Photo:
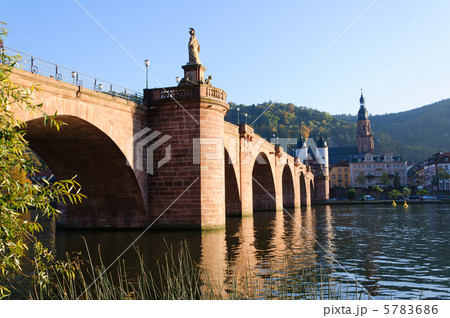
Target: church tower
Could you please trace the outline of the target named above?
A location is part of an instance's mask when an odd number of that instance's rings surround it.
[[[368,112],[365,106],[365,100],[363,96],[362,90],[361,88],[360,107],[358,112],[357,129],[357,133],[358,153],[374,153],[374,142],[370,127],[370,121],[368,117]]]

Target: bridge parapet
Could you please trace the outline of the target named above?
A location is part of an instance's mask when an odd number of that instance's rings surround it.
[[[224,128],[225,136],[229,135],[230,136],[235,137],[239,137],[239,126],[238,126],[226,121],[224,121]]]
[[[225,91],[218,88],[207,85],[200,84],[193,86],[182,86],[163,88],[157,89],[145,90],[145,98],[144,98],[147,102],[151,102],[161,100],[174,99],[197,98],[206,98],[226,102],[227,95]]]
[[[37,58],[29,54],[4,46],[2,48],[4,54],[15,56],[17,60],[14,66],[15,68],[35,74],[38,74],[51,79],[56,82],[63,82],[106,94],[111,96],[120,98],[140,104],[142,104],[143,95],[140,93],[95,77],[85,74],[79,72],[45,60]]]
[[[241,124],[243,125],[239,125],[239,134],[241,138],[243,138],[247,139],[251,141],[253,140],[254,133],[254,129],[250,126],[246,124]],[[259,137],[258,135],[257,137]]]

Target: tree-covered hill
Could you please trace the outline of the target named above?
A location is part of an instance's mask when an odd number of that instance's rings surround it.
[[[292,104],[288,104],[276,103],[269,107],[272,102],[248,106],[230,103],[231,107],[224,120],[237,124],[238,110],[239,107],[240,123],[245,123],[245,114],[248,114],[247,123],[251,124],[256,120],[252,126],[255,128],[255,132],[268,139],[274,135],[281,138],[298,138],[300,135],[300,130],[303,126],[303,136],[309,132],[311,137],[317,138],[321,133],[328,142],[330,146],[350,146],[355,145],[356,139],[356,124],[336,118],[328,113],[301,106],[296,106]]]
[[[439,151],[450,151],[450,98],[430,105],[404,112],[391,114],[370,116],[375,142],[375,152],[382,153],[390,151],[404,156],[406,160],[418,162]],[[271,102],[258,105],[247,106],[230,103],[231,108],[224,120],[237,124],[238,106],[240,110],[240,124],[245,122],[245,114],[248,114],[247,123],[251,124],[257,118],[254,124],[255,132],[268,139],[275,135],[281,138],[299,138],[301,126],[304,133],[310,132],[310,137],[317,138],[321,133],[332,147],[356,146],[356,116],[346,115],[333,116],[328,113],[301,106],[290,104],[275,103],[271,106]],[[264,115],[260,115],[267,109]]]

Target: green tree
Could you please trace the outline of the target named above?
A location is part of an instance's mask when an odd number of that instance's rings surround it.
[[[348,189],[346,196],[348,200],[353,201],[356,197],[356,190],[351,188],[352,189]]]
[[[415,193],[419,196],[424,196],[429,194],[430,193],[426,190],[422,189],[419,190]]]
[[[47,217],[57,216],[61,213],[52,203],[65,204],[69,202],[76,204],[81,202],[83,196],[80,192],[81,187],[74,179],[58,181],[54,183],[33,184],[24,176],[33,176],[37,171],[27,156],[31,151],[25,138],[26,124],[14,118],[13,110],[19,108],[34,112],[41,113],[46,123],[55,129],[59,129],[62,123],[56,120],[54,116],[49,116],[41,111],[42,105],[34,104],[32,96],[36,90],[35,86],[27,89],[13,83],[9,77],[18,58],[7,55],[0,49],[0,171],[0,298],[6,297],[10,292],[7,286],[8,280],[31,276],[23,271],[23,265],[28,261],[35,268],[34,275],[38,275],[39,283],[44,285],[46,277],[41,269],[52,256],[40,243],[34,235],[42,229],[38,223],[26,220],[23,216],[31,208],[38,210],[43,215]],[[24,257],[24,253],[30,246],[34,252],[34,257]],[[0,45],[7,31],[0,25]]]
[[[409,188],[405,187],[404,187],[402,191],[402,192],[405,197],[409,197],[410,193],[411,195],[411,190]]]
[[[401,186],[401,179],[399,173],[396,171],[394,175],[393,184],[393,185],[395,189],[399,189]]]
[[[383,173],[380,178],[380,181],[384,186],[388,186],[390,184],[390,180],[388,175],[387,172],[383,172]]]
[[[400,197],[401,193],[401,192],[395,189],[389,192],[389,196],[395,199],[396,200],[399,195]]]
[[[437,188],[437,190],[441,190],[440,188],[441,181],[443,181],[443,188],[442,190],[445,190],[445,184],[448,179],[450,179],[450,174],[447,172],[441,167],[440,166],[436,174],[433,179],[432,184],[436,186]]]
[[[360,172],[360,173],[357,178],[357,182],[363,187],[366,183],[367,179],[363,172]]]
[[[373,188],[376,192],[377,199],[379,199],[379,194],[385,191],[379,186],[377,185],[376,184]]]

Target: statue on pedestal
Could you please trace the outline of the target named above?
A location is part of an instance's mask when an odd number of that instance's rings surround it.
[[[189,32],[191,36],[190,37],[188,45],[189,57],[189,62],[186,64],[201,64],[199,56],[200,48],[198,41],[195,37],[195,30],[191,27]]]

